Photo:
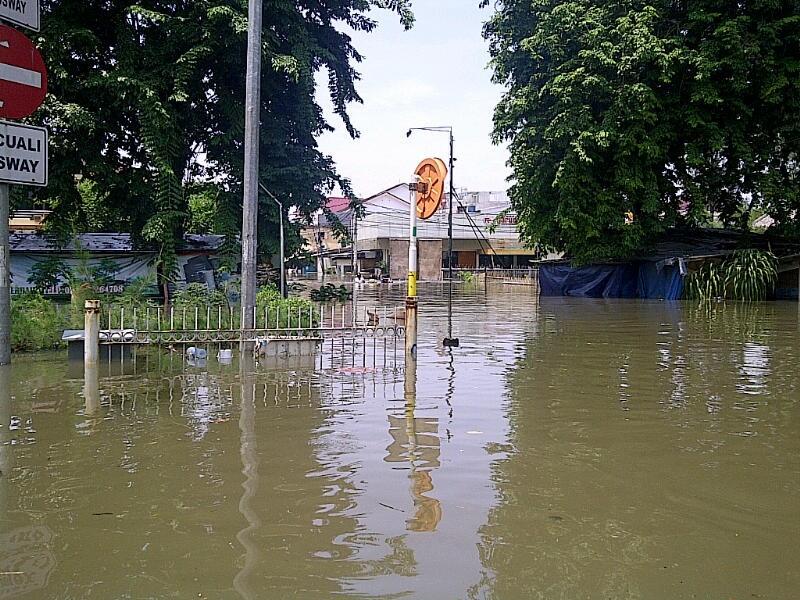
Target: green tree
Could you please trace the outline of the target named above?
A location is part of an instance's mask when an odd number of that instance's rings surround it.
[[[600,3],[589,0],[501,0],[483,32],[489,41],[495,80],[508,88],[495,113],[495,142],[509,141],[514,182],[509,191],[526,239],[562,248],[579,261],[625,256],[643,248],[666,227],[703,225],[714,213],[728,226],[746,227],[751,210],[762,208],[787,232],[798,231],[798,153],[800,118],[800,2],[763,0],[754,2],[614,0]]]
[[[233,238],[238,231],[240,220],[247,11],[247,0],[143,0],[137,4],[116,0],[92,4],[81,0],[43,0],[43,30],[37,40],[48,62],[50,94],[34,120],[51,128],[51,185],[33,200],[56,211],[48,223],[62,231],[109,228],[131,231],[137,244],[159,248],[164,272],[172,271],[183,231],[192,224],[189,196],[198,184],[213,182],[218,191],[215,228]],[[412,21],[408,0],[264,0],[261,177],[265,184],[288,205],[310,214],[322,204],[326,192],[335,184],[348,184],[338,174],[331,159],[319,151],[315,137],[330,127],[315,100],[315,72],[326,70],[335,109],[352,135],[358,135],[347,117],[347,105],[360,99],[354,86],[359,76],[354,65],[362,59],[344,30],[372,31],[377,23],[368,15],[375,7],[397,12],[407,27]],[[269,209],[260,223],[263,254],[277,246],[277,215]],[[77,189],[75,175],[94,183],[92,190]],[[98,212],[86,198],[103,198],[104,213]],[[108,222],[97,222],[97,215],[107,214]]]

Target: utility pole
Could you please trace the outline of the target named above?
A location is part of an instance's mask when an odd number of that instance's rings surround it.
[[[450,198],[448,204],[449,213],[448,214],[448,279],[452,282],[452,266],[453,244],[453,204],[455,200],[455,193],[453,172],[454,166],[454,140],[452,128],[449,131],[449,139],[450,143],[449,152],[449,188]],[[452,284],[449,287],[449,302],[452,303]],[[448,336],[451,337],[451,331]]]
[[[353,327],[357,325],[358,309],[358,284],[357,279],[359,274],[357,240],[357,209],[355,201],[351,200],[352,239],[352,260],[353,280],[352,303],[352,313]]]
[[[449,131],[450,148],[449,157],[449,184],[450,196],[448,204],[448,312],[448,332],[447,337],[442,341],[445,347],[455,347],[459,346],[459,339],[453,338],[452,329],[452,296],[453,274],[452,257],[453,259],[453,205],[455,201],[455,194],[453,170],[454,166],[454,139],[452,127]]]
[[[1,183],[0,188],[0,366],[10,364],[11,360],[10,336],[11,332],[10,313],[10,262],[9,239],[9,184]]]
[[[354,282],[355,282],[356,277],[360,272],[358,261],[357,239],[358,231],[357,207],[353,205],[352,210],[352,242],[353,246],[352,251],[352,259]]]
[[[245,132],[244,147],[245,145],[243,194],[242,251],[241,277],[242,281],[242,329],[252,329],[254,325],[254,311],[256,299],[256,264],[257,242],[258,192],[259,159],[261,59],[262,0],[249,0],[246,79]]]

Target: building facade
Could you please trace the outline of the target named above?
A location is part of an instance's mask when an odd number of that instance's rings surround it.
[[[462,192],[457,195],[453,210],[453,253],[451,259],[453,268],[472,269],[486,267],[506,268],[525,267],[536,259],[536,252],[524,246],[519,239],[516,215],[505,192]],[[337,204],[342,210],[334,211],[342,224],[355,234],[358,253],[359,267],[362,272],[373,272],[378,269],[395,279],[406,278],[408,266],[410,194],[407,184],[399,184],[362,200],[363,214],[354,225],[349,203]],[[448,264],[448,217],[450,197],[446,194],[438,211],[430,219],[417,222],[418,237],[419,275],[421,280],[439,280]],[[313,245],[309,243],[309,251],[317,257],[324,268],[345,272],[352,269],[352,248]],[[314,230],[328,237],[334,234],[321,214],[320,222],[308,228],[304,236],[312,243]]]

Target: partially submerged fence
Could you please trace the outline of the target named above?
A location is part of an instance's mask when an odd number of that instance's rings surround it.
[[[245,315],[243,310],[231,307],[135,307],[113,306],[103,310],[100,335],[100,344],[167,345],[227,344],[265,340],[317,340],[340,339],[399,338],[405,337],[405,311],[403,307],[353,306],[349,304],[313,305],[302,303],[254,308],[252,315]],[[241,327],[246,322],[253,322],[253,327]]]

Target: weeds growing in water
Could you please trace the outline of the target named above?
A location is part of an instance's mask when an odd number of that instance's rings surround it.
[[[459,271],[458,276],[461,281],[466,284],[477,282],[477,278],[476,274],[470,271]]]
[[[771,252],[750,249],[736,251],[722,262],[708,262],[686,278],[684,295],[687,299],[702,300],[721,298],[744,301],[764,301],[774,290],[778,278],[777,259]]]

